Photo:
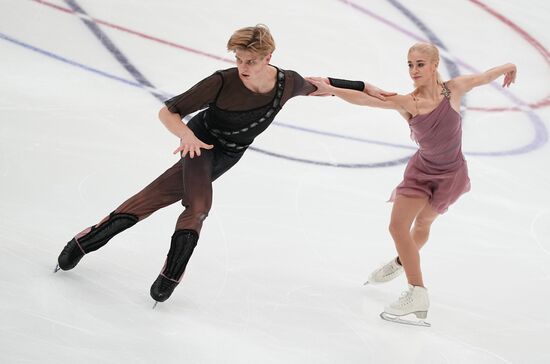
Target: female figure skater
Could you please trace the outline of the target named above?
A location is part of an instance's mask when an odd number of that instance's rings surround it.
[[[429,306],[428,293],[423,281],[420,265],[419,249],[428,241],[431,223],[464,193],[470,189],[467,165],[461,150],[461,117],[459,112],[462,96],[475,87],[487,84],[504,74],[503,87],[508,87],[516,79],[516,65],[507,64],[493,68],[483,73],[456,77],[446,82],[442,82],[437,70],[439,62],[439,51],[434,45],[427,43],[417,43],[410,48],[408,54],[408,63],[409,73],[414,83],[415,89],[409,94],[388,97],[385,101],[373,98],[364,93],[351,90],[339,89],[329,85],[326,78],[305,78],[319,88],[315,94],[333,94],[351,103],[395,110],[408,122],[412,136],[419,146],[418,151],[410,158],[404,173],[404,179],[393,192],[390,200],[394,202],[392,210],[389,229],[397,250],[398,257],[372,273],[367,283],[381,283],[389,281],[401,274],[404,268],[408,282],[409,289],[399,299],[385,307],[382,318],[397,322],[430,325],[422,321],[418,322],[405,320],[398,317],[414,313],[418,319],[425,319]]]
[[[159,113],[159,118],[166,128],[180,139],[180,146],[173,153],[181,153],[181,159],[141,191],[123,203],[100,222],[76,235],[64,248],[58,258],[58,269],[69,270],[75,267],[83,256],[104,246],[112,237],[147,217],[159,209],[179,201],[186,208],[178,218],[164,266],[150,289],[151,297],[158,302],[166,301],[180,281],[199,238],[200,231],[212,205],[212,182],[237,163],[254,139],[270,125],[275,116],[289,99],[299,95],[307,95],[315,90],[314,86],[307,82],[296,72],[278,68],[269,63],[275,44],[268,28],[262,24],[237,30],[228,41],[227,49],[235,53],[237,67],[215,72],[185,92],[166,101]],[[388,94],[373,86],[336,80],[334,84],[344,87],[355,87],[381,98]],[[182,122],[183,117],[201,109],[187,124]]]

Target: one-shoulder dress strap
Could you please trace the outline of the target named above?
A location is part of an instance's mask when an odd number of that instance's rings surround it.
[[[445,98],[450,99],[451,92],[447,87],[447,82],[443,82],[442,85],[442,89],[443,87],[441,94],[445,96]]]

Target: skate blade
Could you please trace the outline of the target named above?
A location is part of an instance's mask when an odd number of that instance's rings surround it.
[[[390,322],[408,325],[426,327],[431,327],[431,324],[423,320],[415,321],[401,318],[401,316],[397,316],[384,312],[383,312],[379,315],[382,319]],[[419,313],[421,317],[422,316],[426,316],[425,315],[424,311],[423,313]]]
[[[364,286],[371,285],[369,286],[374,286],[381,285],[390,281],[376,282],[378,281],[368,279],[363,285]]]
[[[380,285],[384,283],[387,283],[385,282],[381,282],[371,281],[367,280],[363,285],[364,286],[368,286],[366,285],[372,286],[376,286]]]
[[[152,309],[156,309],[155,308],[159,302],[157,301],[156,300],[152,308]]]
[[[60,268],[59,264],[56,264],[56,268],[55,266],[53,273],[55,273],[60,270],[62,269]]]
[[[374,285],[378,285],[382,282],[377,282],[372,280],[369,278],[363,285],[363,286],[372,285],[370,286]]]

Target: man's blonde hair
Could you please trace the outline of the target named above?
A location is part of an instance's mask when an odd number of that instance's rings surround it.
[[[245,50],[259,54],[262,58],[272,53],[275,49],[275,42],[267,26],[263,24],[259,24],[253,27],[246,27],[235,31],[228,41],[227,46],[228,51]]]

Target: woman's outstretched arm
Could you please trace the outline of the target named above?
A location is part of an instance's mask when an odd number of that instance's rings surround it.
[[[505,76],[503,82],[502,87],[508,87],[516,81],[517,69],[515,65],[511,63],[508,63],[503,65],[492,68],[482,73],[477,74],[460,76],[450,80],[447,84],[450,89],[460,95],[460,96],[468,92],[474,88],[480,86],[490,83],[503,75]]]
[[[308,77],[307,80],[317,87],[316,93],[325,94],[330,94],[338,97],[348,102],[353,104],[386,109],[392,109],[401,113],[406,119],[410,118],[410,115],[403,106],[403,100],[405,96],[399,95],[385,97],[384,100],[371,96],[364,92],[354,90],[335,87],[325,82],[323,77]]]
[[[367,82],[361,81],[353,81],[342,79],[327,77],[313,77],[318,81],[323,82],[324,84],[333,86],[337,88],[351,89],[363,92],[371,96],[379,99],[384,101],[388,97],[398,95],[394,92],[389,92],[381,89]],[[328,96],[328,94],[320,92],[317,90],[309,95],[311,96]]]

